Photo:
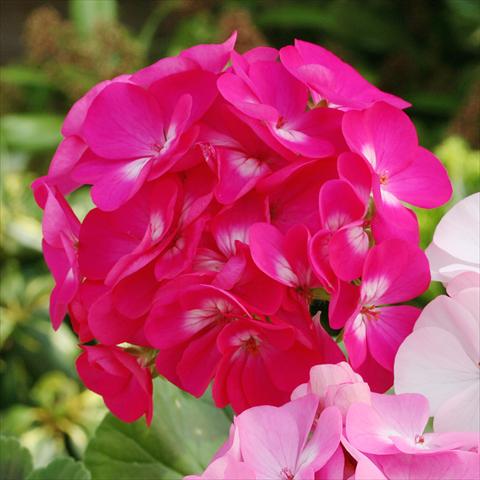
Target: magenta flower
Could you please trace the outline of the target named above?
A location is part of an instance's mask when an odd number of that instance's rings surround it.
[[[285,47],[280,50],[280,58],[282,63],[288,70],[294,76],[308,87],[316,104],[323,102],[332,107],[344,110],[355,110],[367,108],[378,102],[382,101],[401,109],[409,107],[409,103],[393,95],[383,92],[372,85],[367,81],[353,68],[327,50],[315,44],[295,39],[295,45]]]
[[[132,422],[144,415],[148,425],[151,421],[153,409],[152,400],[152,382],[150,373],[147,369],[140,366],[136,359],[119,348],[99,345],[95,346],[82,346],[83,352],[76,361],[77,369],[80,377],[87,387],[102,396],[109,409],[123,421]]]
[[[423,252],[417,247],[402,240],[386,240],[369,251],[363,267],[361,287],[353,287],[349,284],[340,287],[330,308],[332,325],[337,328],[345,326],[344,340],[352,366],[363,375],[373,389],[379,391],[386,390],[393,380],[393,364],[396,353],[401,343],[412,330],[421,309],[410,306],[385,306],[406,301],[419,295],[427,288],[430,281],[427,260]]]
[[[44,210],[44,215],[42,225],[43,240],[42,245],[45,260],[55,280],[55,285],[50,298],[50,316],[53,328],[58,329],[68,309],[68,305],[73,299],[79,287],[80,277],[78,262],[78,240],[80,228],[80,223],[72,210],[60,192],[54,188],[52,189],[47,183],[37,182],[34,187],[34,192],[39,203]]]
[[[380,102],[363,111],[351,111],[346,113],[343,120],[342,127],[345,138],[351,150],[364,158],[369,164],[373,174],[372,186],[376,209],[378,213],[374,220],[373,227],[375,238],[379,241],[389,238],[402,238],[414,242],[418,242],[418,226],[416,218],[412,211],[403,206],[401,201],[425,208],[432,208],[442,205],[450,199],[452,191],[446,170],[433,154],[419,146],[415,127],[406,114],[390,105]]]
[[[418,247],[417,217],[402,202],[425,208],[434,208],[449,200],[452,188],[441,162],[419,145],[415,129],[404,110],[410,104],[371,85],[351,67],[321,47],[300,40],[280,50],[260,46],[241,55],[234,51],[235,33],[222,44],[198,45],[135,72],[99,83],[73,105],[62,126],[62,138],[47,174],[32,184],[36,201],[43,210],[43,253],[55,280],[50,311],[55,329],[67,314],[81,343],[96,342],[95,347],[86,347],[79,360],[86,384],[100,393],[117,417],[131,419],[149,411],[147,379],[150,367],[192,395],[201,396],[210,384],[217,406],[231,404],[237,413],[262,404],[280,406],[304,390],[318,395],[320,410],[334,404],[344,415],[356,400],[368,402],[370,391],[386,391],[393,383],[393,362],[400,344],[412,331],[420,310],[404,304],[423,292],[430,282],[426,257]],[[283,476],[353,474],[357,464],[368,466],[337,443],[324,466],[303,457],[304,437],[315,421],[309,419],[298,440],[298,454],[285,462],[271,459],[270,468],[285,468]],[[461,232],[471,209],[462,209],[464,219],[440,227],[429,253],[455,257],[461,270],[475,270],[477,259],[462,242],[459,250],[447,227],[451,224]],[[234,477],[264,476],[263,466],[246,464],[238,454],[212,462],[208,475]],[[68,194],[88,184],[95,207],[80,221],[68,205]],[[138,401],[122,397],[122,390],[95,383],[90,374],[98,370],[114,378],[117,371]],[[321,364],[346,361],[338,344],[343,340],[352,372],[344,364],[323,370]],[[472,273],[448,287],[460,292]],[[141,352],[148,352],[149,365],[140,368]],[[439,276],[449,276],[450,269],[439,262]],[[383,467],[372,458],[374,468],[383,473]]]

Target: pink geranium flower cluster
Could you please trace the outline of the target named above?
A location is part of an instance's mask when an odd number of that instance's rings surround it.
[[[234,419],[229,440],[217,453],[211,463],[201,476],[188,476],[185,480],[215,479],[330,480],[336,479],[375,480],[455,480],[480,478],[480,463],[478,434],[466,432],[423,433],[429,417],[428,399],[418,394],[386,395],[371,392],[367,384],[345,362],[334,365],[318,365],[311,369],[309,382],[298,387],[292,395],[293,400],[280,407],[260,406],[248,409]]]
[[[451,186],[445,170],[434,154],[419,146],[414,124],[402,110],[410,104],[371,85],[348,65],[320,46],[301,41],[280,50],[260,46],[242,55],[234,51],[235,34],[223,44],[195,46],[137,72],[98,84],[74,105],[64,121],[61,141],[47,174],[32,185],[38,203],[43,210],[44,255],[56,282],[51,298],[51,319],[57,329],[68,312],[81,344],[86,344],[76,366],[87,387],[102,395],[111,411],[125,421],[151,416],[152,368],[181,388],[199,397],[213,380],[213,398],[219,408],[231,404],[237,413],[256,405],[283,405],[295,387],[307,380],[312,365],[338,362],[346,358],[309,309],[315,298],[329,299],[328,313],[330,328],[341,330],[350,363],[376,391],[383,392],[393,384],[393,359],[403,339],[411,332],[420,310],[402,304],[425,291],[430,279],[427,258],[419,247],[417,217],[404,203],[426,208],[438,207],[450,198]],[[65,199],[69,192],[89,184],[95,207],[80,222]],[[300,456],[295,468],[309,462]]]

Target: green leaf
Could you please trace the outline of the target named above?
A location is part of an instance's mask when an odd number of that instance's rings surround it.
[[[116,21],[117,15],[117,4],[116,0],[70,0],[69,4],[70,16],[78,32],[83,36],[87,36],[94,30],[98,23],[106,22],[110,23]]]
[[[126,480],[137,478],[144,480],[177,479],[186,475],[203,471],[220,445],[227,439],[230,423],[224,412],[206,401],[197,399],[183,392],[165,380],[158,378],[155,382],[155,390],[154,397],[155,413],[151,426],[147,427],[143,419],[131,424],[127,424],[108,414],[98,428],[94,437],[87,448],[85,459],[86,466],[91,471],[93,480]]]
[[[27,480],[90,480],[91,478],[90,472],[86,469],[82,462],[75,461],[71,458],[64,457],[66,458],[59,458],[53,461],[48,465],[46,467],[35,470],[28,475]]]
[[[14,64],[0,67],[0,80],[3,82],[20,86],[35,86],[47,88],[51,88],[51,83],[45,73],[38,68],[26,66],[27,65],[12,65]]]
[[[64,117],[53,114],[10,114],[2,117],[0,133],[8,148],[15,150],[34,152],[53,150],[61,140],[60,128]]]
[[[20,442],[15,437],[8,437],[1,435],[0,438],[0,478],[3,480],[24,480],[32,470],[32,459],[28,450],[21,446]]]

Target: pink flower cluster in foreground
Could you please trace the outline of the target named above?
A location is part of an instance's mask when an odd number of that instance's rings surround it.
[[[68,312],[80,342],[86,344],[76,366],[86,386],[103,396],[111,412],[127,422],[152,413],[152,367],[181,388],[199,397],[212,381],[216,406],[231,405],[237,413],[258,404],[282,405],[296,386],[307,380],[312,365],[340,362],[346,357],[309,309],[315,298],[329,299],[328,313],[330,328],[341,330],[351,366],[365,378],[373,391],[383,392],[393,384],[394,356],[421,312],[415,307],[400,304],[420,295],[431,281],[426,256],[418,246],[419,234],[416,216],[404,203],[426,208],[438,207],[451,197],[451,186],[445,170],[434,154],[419,146],[415,128],[403,110],[410,104],[371,85],[348,65],[322,47],[301,41],[280,50],[260,46],[242,55],[234,52],[235,35],[220,45],[198,45],[136,72],[97,84],[71,108],[62,127],[63,137],[46,176],[35,181],[32,189],[43,212],[44,256],[56,282],[51,298],[51,319],[57,329]],[[88,184],[95,207],[80,222],[65,197]]]
[[[414,330],[401,345],[395,360],[395,392],[417,392],[425,395],[430,403],[430,412],[434,419],[435,430],[445,432],[458,430],[479,432],[480,428],[480,258],[479,232],[480,224],[480,193],[476,193],[457,203],[441,220],[435,231],[433,242],[428,249],[433,277],[443,282],[448,294],[439,296],[426,306],[415,325]]]
[[[345,362],[334,365],[318,365],[311,369],[309,383],[300,386],[293,392],[293,400],[280,407],[259,406],[248,409],[234,419],[229,440],[217,453],[211,463],[201,476],[188,476],[185,480],[217,479],[340,480],[344,479],[367,480],[442,480],[463,480],[480,478],[479,434],[465,432],[437,433],[424,433],[429,416],[428,399],[418,394],[385,395],[371,392],[368,386]]]

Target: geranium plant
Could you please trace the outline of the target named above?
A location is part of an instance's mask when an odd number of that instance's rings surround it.
[[[55,330],[68,314],[81,346],[76,368],[85,386],[102,396],[112,413],[126,423],[144,416],[148,425],[157,406],[152,399],[152,377],[159,375],[195,397],[202,397],[210,386],[215,407],[231,406],[236,415],[228,439],[200,478],[274,479],[478,478],[478,438],[465,411],[453,422],[450,411],[478,399],[478,351],[465,344],[478,338],[478,312],[465,331],[455,323],[472,305],[474,292],[462,293],[478,280],[478,251],[470,257],[450,234],[451,218],[440,230],[428,255],[458,257],[470,270],[458,288],[450,278],[458,268],[434,262],[435,279],[449,278],[450,299],[433,301],[453,302],[450,316],[433,325],[434,304],[423,311],[407,303],[424,292],[431,280],[427,254],[420,248],[417,215],[408,207],[435,208],[450,200],[452,189],[446,170],[432,153],[419,145],[416,129],[405,111],[410,103],[374,87],[347,64],[322,47],[301,40],[280,49],[257,47],[242,55],[234,51],[235,33],[224,44],[196,46],[133,73],[100,83],[74,104],[63,123],[63,136],[47,175],[33,182],[34,196],[43,211],[44,256],[56,282],[49,308]],[[447,394],[426,384],[452,376],[439,369],[434,379],[427,364],[434,361],[431,351],[421,363],[419,349],[439,348],[441,334],[471,357],[472,393],[449,386]],[[89,184],[94,208],[80,221],[68,203],[68,194]],[[440,431],[423,433],[431,412]],[[385,394],[395,382],[399,395]]]

